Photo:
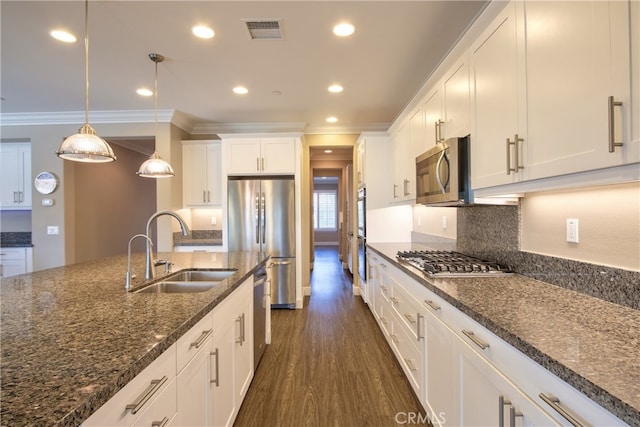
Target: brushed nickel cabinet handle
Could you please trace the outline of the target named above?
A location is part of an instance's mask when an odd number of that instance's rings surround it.
[[[396,335],[394,334],[390,335],[390,336],[393,342],[397,344],[398,343],[400,342]]]
[[[523,417],[523,413],[520,411],[518,411],[514,408],[516,407],[511,406],[510,409],[510,427],[516,427],[516,418],[519,417]]]
[[[210,384],[215,384],[216,387],[219,387],[219,350],[217,347],[214,352],[210,352],[210,356],[215,356],[215,372],[216,376],[215,379],[210,380]]]
[[[407,185],[411,182],[407,179],[404,179],[403,184],[403,190],[404,196],[408,196],[410,193],[409,189],[408,191],[409,186]]]
[[[416,323],[416,321],[411,314],[404,314],[404,317],[412,324]]]
[[[462,333],[470,339],[475,344],[483,350],[490,347],[490,345],[477,337],[475,335],[472,331],[464,330],[462,330]]]
[[[428,306],[435,311],[437,311],[441,309],[441,307],[433,301],[431,300],[424,300],[424,303]]]
[[[235,321],[237,324],[238,322],[238,336],[235,342],[238,344],[240,344],[242,347],[242,316],[238,316]]]
[[[624,104],[620,101],[615,101],[613,96],[608,96],[608,134],[609,152],[612,153],[614,152],[616,147],[620,147],[624,146],[622,142],[615,142],[615,120],[614,113],[615,107],[620,107]]]
[[[393,197],[394,199],[398,197],[396,193],[396,190],[398,186],[399,185],[395,184],[393,186]]]
[[[424,319],[424,317],[421,313],[417,313],[417,323],[416,328],[417,340],[419,341],[422,339],[424,339],[424,336],[421,330],[421,319]]]
[[[197,349],[201,346],[208,337],[212,334],[213,330],[214,329],[208,329],[210,330],[203,331],[197,341],[193,342],[190,344],[190,348],[194,347]]]
[[[210,194],[210,190],[207,190],[207,202],[210,203],[211,201]]]
[[[507,161],[507,175],[511,175],[511,172],[518,173],[518,171],[525,168],[519,164],[519,143],[524,141],[524,139],[519,137],[517,133],[514,135],[514,139],[512,142],[508,137],[506,141]],[[510,148],[513,144],[514,148],[515,168],[511,166],[511,152]]]
[[[151,423],[151,427],[164,427],[168,425],[169,419],[168,417],[164,417],[161,421],[154,421]]]
[[[404,359],[406,363],[409,368],[410,371],[416,371],[417,369],[414,364],[412,360],[410,359],[406,359],[406,358]]]
[[[260,172],[260,158],[258,157],[256,157],[256,171]]]
[[[263,171],[265,170],[264,161],[264,156],[261,160],[261,170]]]
[[[150,399],[162,386],[168,379],[165,375],[161,379],[157,380],[152,380],[148,388],[143,391],[143,392],[134,403],[128,404],[126,405],[125,410],[131,411],[131,414],[136,414]]]
[[[503,395],[499,395],[498,398],[498,416],[499,414],[498,421],[498,427],[504,427],[504,406],[510,406],[511,402],[504,397]]]
[[[557,412],[571,424],[575,427],[583,427],[583,425],[564,409],[560,406],[560,402],[559,398],[551,395],[547,395],[543,393],[539,393],[539,397],[553,409]]]
[[[202,200],[206,203],[206,190],[203,190],[202,194],[203,196]]]
[[[399,300],[395,297],[391,297],[389,298],[395,305],[399,304]]]

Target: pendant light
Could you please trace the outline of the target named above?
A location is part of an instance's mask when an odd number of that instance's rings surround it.
[[[173,177],[175,174],[173,169],[170,164],[162,159],[154,148],[154,152],[150,158],[142,163],[137,173],[140,177],[157,178],[164,178]],[[155,117],[155,137],[157,143],[158,135],[158,107],[157,103],[158,95],[158,63],[164,61],[164,56],[156,53],[152,53],[148,56],[155,64],[155,82],[154,97],[155,101],[154,105]]]
[[[112,149],[106,141],[96,135],[95,131],[89,124],[89,61],[88,57],[89,51],[88,8],[88,0],[85,0],[85,124],[79,129],[78,133],[66,138],[56,152],[60,158],[73,161],[93,163],[103,163],[115,161],[116,157]]]

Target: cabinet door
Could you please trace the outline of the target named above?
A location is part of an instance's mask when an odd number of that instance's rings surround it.
[[[408,156],[413,164],[415,169],[415,158],[426,151],[427,142],[426,141],[426,134],[424,118],[424,111],[420,108],[409,118],[409,143]],[[410,177],[412,181],[416,178],[414,177]]]
[[[196,144],[192,145],[183,145],[183,197],[185,206],[203,206],[207,204],[207,146],[203,144]]]
[[[224,143],[227,144],[228,151],[227,162],[227,172],[231,174],[257,174],[261,172],[261,154],[260,139],[241,139],[237,140],[229,140]]]
[[[6,143],[0,145],[0,206],[4,209],[30,209],[32,196],[31,185],[31,167],[30,144],[20,143]]]
[[[211,368],[212,370],[210,388],[211,392],[210,411],[209,419],[211,420],[213,426],[231,426],[238,408],[236,408],[234,397],[234,358],[233,354],[234,346],[234,328],[231,323],[231,319],[224,319],[220,317],[215,317],[214,322],[216,329],[213,340],[211,355]]]
[[[295,142],[294,138],[270,138],[261,140],[261,171],[264,173],[287,173],[294,174],[296,169],[295,146]]]
[[[410,149],[410,125],[404,124],[397,132],[393,140],[393,168],[394,172],[393,187],[393,198],[392,202],[399,202],[409,200],[413,197],[415,198],[415,155],[412,159]]]
[[[455,340],[456,348],[460,389],[459,400],[460,404],[459,419],[459,425],[470,426],[503,426],[507,425],[534,426],[554,426],[559,425],[550,415],[524,395],[505,377],[479,355],[467,344],[461,340]],[[509,422],[512,409],[515,417],[513,422]]]
[[[423,151],[426,151],[434,147],[438,143],[442,142],[444,137],[442,133],[442,116],[442,97],[440,87],[436,87],[427,97],[422,107],[424,119],[425,146]]]
[[[444,138],[463,137],[469,134],[469,119],[470,101],[469,78],[469,66],[466,55],[463,60],[456,64],[451,71],[445,78],[443,82],[444,118]]]
[[[523,84],[523,73],[519,69],[518,30],[515,2],[511,2],[471,47],[472,106],[474,120],[471,145],[472,165],[472,187],[479,188],[517,181],[522,171],[507,171],[507,156],[513,162],[512,150],[507,143],[507,138],[513,139],[515,135],[524,136],[520,121],[524,112],[523,108],[524,102],[520,90]],[[529,142],[525,138],[524,145]],[[519,149],[523,148],[520,141]]]
[[[526,29],[526,68],[528,141],[527,164],[529,178],[539,178],[590,170],[638,161],[638,144],[630,145],[629,120],[630,102],[629,3],[621,1],[597,1],[567,1],[549,2],[527,1],[523,3]],[[614,108],[614,139],[626,144],[609,153],[609,95],[623,104]]]
[[[221,143],[215,143],[213,144],[208,144],[207,147],[206,183],[207,193],[207,204],[213,206],[221,206],[222,202],[222,186],[221,163]]]
[[[246,304],[241,311],[238,311],[235,317],[235,339],[234,352],[235,374],[235,396],[239,406],[243,400],[253,377],[253,309],[252,304]],[[247,299],[252,302],[252,295]]]
[[[426,378],[425,383],[424,400],[430,408],[434,425],[437,423],[442,426],[449,425],[461,425],[458,420],[456,414],[457,391],[455,377],[456,368],[455,361],[455,334],[438,318],[427,310],[424,317],[425,327],[425,372]]]

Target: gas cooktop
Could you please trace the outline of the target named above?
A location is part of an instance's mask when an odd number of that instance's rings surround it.
[[[399,251],[396,256],[398,260],[417,268],[430,277],[471,277],[504,276],[513,274],[509,267],[493,262],[486,261],[460,253],[452,251]]]

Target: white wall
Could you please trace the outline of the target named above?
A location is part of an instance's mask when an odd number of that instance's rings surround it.
[[[412,208],[410,205],[403,205],[370,210],[367,210],[366,237],[368,242],[411,242]]]
[[[413,231],[425,234],[453,239],[457,239],[457,208],[453,207],[428,207],[421,205],[415,205],[413,208]]]
[[[529,193],[522,199],[521,222],[521,249],[524,251],[640,271],[640,182],[633,183],[541,193]],[[579,243],[566,243],[566,221],[569,218],[579,219]]]

